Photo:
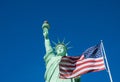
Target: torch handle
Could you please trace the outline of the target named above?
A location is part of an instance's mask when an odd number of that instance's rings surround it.
[[[47,21],[44,21],[43,26],[42,24],[43,34],[46,40],[47,38],[48,40],[48,31],[50,27]]]

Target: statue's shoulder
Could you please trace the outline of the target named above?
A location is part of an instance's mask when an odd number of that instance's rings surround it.
[[[62,56],[55,56],[51,58],[51,60],[55,60],[58,61],[56,60],[61,60]]]

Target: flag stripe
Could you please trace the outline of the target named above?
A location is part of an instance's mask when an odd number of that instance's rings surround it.
[[[104,65],[103,67],[99,68],[99,70],[89,70],[87,69],[82,72],[77,73],[69,75],[70,74],[66,75],[68,74],[65,75],[63,72],[63,75],[60,71],[60,78],[65,79],[69,78],[73,78],[74,77],[75,78],[82,75],[83,74],[85,74],[91,72],[95,72],[100,71],[105,69]]]
[[[73,67],[78,65],[90,62],[99,62],[103,61],[103,57],[99,58],[95,58],[97,59],[90,58],[82,60],[83,61],[78,60],[77,62],[73,63],[70,61],[68,60],[70,59],[66,60],[61,60],[60,66],[72,66],[70,67],[74,66]]]
[[[60,65],[60,70],[63,70],[67,71],[65,70],[73,72],[71,71],[75,70],[74,71],[76,70],[81,69],[83,68],[84,70],[84,67],[88,66],[86,67],[95,66],[93,67],[98,66],[104,65],[104,62],[103,61],[97,62],[91,62],[87,61],[89,62],[79,64],[75,66],[71,66],[66,64],[67,65]]]
[[[75,69],[70,70],[72,69],[68,69],[60,68],[61,72],[65,72],[63,73],[66,74],[65,70],[66,71],[70,73],[72,72],[72,75],[74,73],[82,70],[90,67],[90,68],[93,67],[93,68],[96,67],[104,66],[104,64],[100,64],[102,65],[91,66],[93,65],[87,65],[83,67],[78,67],[74,70]]]
[[[103,57],[99,57],[101,58],[95,58],[97,59],[92,58],[88,58],[80,61],[75,62],[77,63],[71,64],[69,60],[65,62],[63,59],[64,63],[61,63],[60,66],[60,73],[61,77],[63,74],[65,79],[65,77],[68,78],[77,77],[77,76],[90,72],[88,71],[93,72],[101,70],[104,70],[105,68],[104,64]]]
[[[64,74],[64,72],[61,72],[59,73],[64,75],[64,77],[69,78],[76,77],[83,74],[88,73],[90,71],[94,71],[95,73],[95,70],[99,71],[97,70],[102,70],[103,69],[104,71],[104,66],[101,66],[97,67],[88,67],[81,70],[80,68],[79,71],[74,72],[71,74]]]
[[[74,69],[77,70],[77,69],[82,68],[86,66],[99,66],[104,65],[104,62],[102,61],[100,62],[95,62],[97,63],[93,62],[89,62],[84,64],[78,65],[76,65],[76,69],[75,69],[75,65],[74,67],[70,66],[68,67],[70,68],[65,68],[69,66],[65,65],[67,66],[64,65],[63,67],[61,64],[60,69],[66,70],[70,70],[73,71]]]
[[[60,78],[66,79],[64,78],[74,78],[86,73],[100,71],[100,70],[104,70],[105,68],[104,60],[101,49],[100,47],[101,47],[100,45],[96,45],[96,46],[91,47],[86,50],[82,55],[83,56],[78,56],[74,57],[70,56],[66,56],[62,57],[61,62],[59,64],[60,74]]]
[[[102,61],[100,60],[104,58],[102,57],[98,58],[94,59],[96,58],[91,58],[85,59],[82,61],[78,60],[80,59],[76,60],[73,60],[66,58],[63,57],[60,64],[64,63],[63,64],[66,62],[70,63],[71,64],[82,62],[88,61],[89,60],[98,62],[99,60]]]

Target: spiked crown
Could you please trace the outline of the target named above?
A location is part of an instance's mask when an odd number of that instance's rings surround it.
[[[69,45],[70,41],[66,43],[64,43],[65,39],[64,39],[61,43],[59,39],[58,42],[59,43],[57,43],[53,41],[54,46],[55,45],[54,49],[58,48],[57,47],[57,46],[62,45],[64,46],[67,51],[69,49],[73,47],[66,47]]]

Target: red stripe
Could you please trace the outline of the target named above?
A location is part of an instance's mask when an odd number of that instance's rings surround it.
[[[83,74],[85,74],[91,72],[97,72],[94,70],[90,70],[88,71],[89,70],[85,71],[79,74],[74,77],[75,78],[82,75]],[[72,75],[66,74],[67,75],[63,74],[60,74],[60,78],[65,79],[66,79],[70,76]],[[96,71],[104,70],[106,68],[102,68]]]
[[[87,61],[79,64],[76,64],[76,66],[64,65],[61,64],[60,67],[60,71],[64,73],[65,73],[63,76],[63,78],[67,76],[65,75],[70,76],[80,71],[81,70],[91,67],[97,67],[104,66],[104,62],[103,64],[93,65],[95,64],[91,65],[88,65],[83,67],[76,70],[74,70],[78,67],[79,67],[84,64],[90,63],[94,63],[102,62],[104,60],[102,59],[100,60],[98,60],[94,61],[96,60],[93,61],[89,60],[91,61]],[[104,68],[100,69],[98,69],[88,70],[83,72],[78,75],[78,76],[89,72],[94,72],[106,69]],[[71,68],[75,68],[72,70],[65,70],[61,69],[61,67],[64,67],[69,68],[67,67]],[[69,74],[65,74],[67,73],[71,73]],[[61,77],[61,72],[60,75]],[[96,62],[96,61],[97,61],[98,62]],[[76,75],[76,77],[77,77],[77,76]]]
[[[77,60],[71,60],[71,59],[62,59],[60,64],[62,64],[64,62],[64,63],[70,63],[73,64],[83,60],[79,60],[78,58]],[[84,60],[87,60],[91,62],[98,62],[102,60],[95,60],[95,59],[88,60],[89,58],[88,59],[84,59]],[[97,58],[96,58],[97,59]],[[87,61],[86,62],[87,62]]]
[[[63,58],[67,58],[71,59],[75,60],[73,59],[78,59],[82,56],[63,56]]]
[[[60,63],[60,68],[61,66],[65,67],[74,67],[82,65],[90,62],[93,63],[98,62],[102,62],[104,60],[103,59],[99,60],[90,60],[83,62],[82,62],[78,64],[75,63],[80,62],[78,61],[74,63],[70,62],[66,61],[62,61],[60,62],[68,63],[72,64],[72,65],[66,65],[68,64],[62,65],[64,64]],[[73,64],[74,64],[74,66],[72,66]]]
[[[68,78],[73,75],[74,75],[76,76],[72,77],[73,78],[74,78],[81,75],[86,73],[100,71],[100,70],[104,70],[106,68],[104,67],[100,68],[99,67],[104,66],[104,61],[103,63],[104,59],[103,58],[99,59],[100,58],[96,59],[98,58],[92,59],[90,58],[84,59],[84,55],[80,56],[82,57],[75,57],[73,58],[69,56],[63,57],[60,64],[59,63],[60,66],[60,72],[62,72],[63,74],[60,73],[60,79],[61,78]],[[87,69],[90,68],[94,68],[97,67],[99,68],[98,69]],[[67,68],[66,69],[62,69],[61,67]],[[78,73],[80,70],[80,74],[78,74],[76,73]],[[92,64],[87,64],[89,63],[94,63]],[[73,68],[71,69],[67,69],[68,68]],[[100,61],[102,63],[99,64]],[[98,63],[97,65],[94,64]],[[86,66],[83,65],[86,64]],[[74,74],[77,74],[77,75],[76,75]]]
[[[101,64],[97,65],[88,65],[78,69],[77,70],[74,68],[76,70],[65,70],[61,68],[60,69],[61,72],[72,72],[72,74],[77,72],[86,68],[93,67],[105,66],[103,65],[105,64]],[[79,66],[78,65],[78,67],[79,67]],[[77,67],[76,66],[76,68],[77,68]]]
[[[96,70],[98,69],[94,70],[87,70],[82,72],[75,76],[76,77],[81,75],[84,74],[91,72],[96,72],[97,71],[104,70],[106,68],[102,68],[100,69]],[[66,77],[67,78],[72,75],[76,73],[68,74],[61,74],[60,72],[60,76]]]

